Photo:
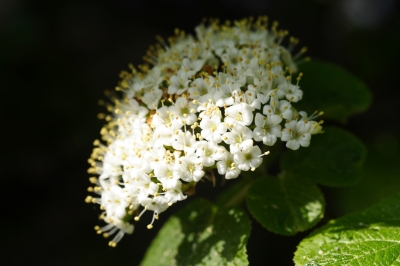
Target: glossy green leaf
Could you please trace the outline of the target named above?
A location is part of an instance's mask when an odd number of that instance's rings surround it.
[[[299,232],[304,231],[312,227],[322,218],[325,204],[322,194],[317,186],[312,181],[303,178],[299,175],[285,175],[278,178],[272,177],[264,177],[254,182],[248,193],[247,200],[247,205],[250,212],[257,221],[270,231],[280,234],[287,235],[293,235]]]
[[[356,183],[362,176],[362,167],[366,154],[366,149],[363,143],[355,136],[349,132],[339,128],[333,127],[324,127],[325,133],[312,136],[310,147],[300,149],[295,151],[287,150],[281,162],[281,168],[285,171],[307,177],[321,184],[329,186],[343,186]]]
[[[315,231],[308,237],[301,242],[296,251],[294,259],[296,265],[323,265],[339,266],[346,265],[350,266],[369,265],[400,265],[400,194],[396,195],[364,211],[342,217]]]
[[[310,113],[316,110],[324,111],[323,119],[328,119],[342,123],[346,122],[349,116],[366,110],[370,106],[372,97],[370,92],[365,83],[341,67],[314,59],[309,62],[300,65],[300,70],[304,75],[300,82],[300,86],[304,93],[304,99],[295,105],[297,110],[304,110]]]
[[[250,221],[245,213],[241,210],[237,208],[226,209],[217,207],[206,200],[201,199],[192,202],[175,215],[171,216],[167,222],[165,223],[147,251],[141,265],[146,266],[169,265],[167,266],[180,265],[248,265],[246,250],[246,245],[250,232],[251,226]]]

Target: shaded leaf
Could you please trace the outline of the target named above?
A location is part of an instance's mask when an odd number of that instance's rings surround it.
[[[299,232],[304,231],[312,227],[322,218],[325,204],[322,194],[317,186],[313,182],[298,175],[285,175],[278,178],[270,177],[265,177],[255,181],[249,191],[247,198],[247,204],[250,212],[260,224],[269,230],[276,233],[286,235],[293,235]]]
[[[370,106],[372,97],[370,92],[365,83],[341,67],[314,59],[309,62],[300,65],[300,70],[304,75],[300,82],[300,86],[304,92],[304,100],[296,104],[296,110],[305,110],[310,113],[316,110],[324,111],[324,119],[336,121],[341,123],[345,123],[349,116],[366,110]]]
[[[362,176],[362,167],[366,154],[366,149],[363,143],[355,136],[349,132],[339,128],[333,127],[324,127],[325,134],[319,135],[313,135],[311,142],[310,147],[306,148],[301,148],[295,151],[287,150],[281,162],[281,168],[290,173],[297,174],[311,179],[321,184],[329,186],[343,186],[356,183]]]
[[[309,263],[314,263],[314,265],[330,265],[334,266],[349,265],[400,265],[400,193],[364,211],[345,216],[336,220],[331,221],[328,225],[316,230],[308,237],[303,240],[298,247],[294,259],[296,265],[312,265]]]
[[[363,167],[363,179],[354,186],[334,190],[335,196],[335,208],[341,210],[341,214],[351,213],[368,207],[382,199],[399,191],[400,185],[400,163],[399,165],[400,151],[399,147],[400,139],[400,134],[396,135],[385,131],[384,133],[378,134],[366,141],[368,154]],[[368,197],[364,197],[361,195],[368,195]]]
[[[201,199],[192,202],[175,215],[171,216],[161,229],[149,248],[146,253],[141,266],[173,265],[248,265],[246,250],[246,245],[250,232],[250,222],[247,216],[244,212],[237,208],[227,209],[219,208],[206,200]]]

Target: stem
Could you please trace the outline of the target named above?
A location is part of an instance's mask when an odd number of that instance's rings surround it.
[[[227,208],[233,207],[239,205],[245,200],[248,190],[251,186],[253,182],[253,181],[257,179],[253,172],[242,172],[239,180],[231,187],[223,193],[222,194],[217,201],[217,204],[222,207]]]
[[[241,189],[238,191],[237,192],[234,197],[233,197],[229,200],[223,205],[226,209],[227,208],[239,205],[243,201],[247,194],[247,192],[251,185],[253,181],[250,181],[252,182],[246,184],[245,186],[241,186]]]
[[[182,184],[182,185],[181,189],[184,194],[185,192],[189,195],[193,195],[195,191],[194,192],[194,187],[195,187],[197,183],[193,181],[190,182],[186,184]]]

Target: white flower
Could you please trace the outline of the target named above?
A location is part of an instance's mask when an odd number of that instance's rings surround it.
[[[230,144],[230,151],[233,155],[242,149],[242,148],[253,144],[252,137],[253,139],[253,132],[248,128],[244,126],[240,125],[237,125],[232,128],[231,132],[226,132],[228,133],[223,134],[222,138],[226,144]]]
[[[222,141],[221,136],[223,134],[227,131],[227,127],[225,122],[221,122],[221,118],[217,115],[213,115],[210,117],[206,116],[202,118],[201,122],[200,123],[201,132],[201,136],[207,140],[217,143],[219,143]]]
[[[179,124],[184,124],[191,125],[198,120],[196,114],[192,113],[191,110],[195,111],[194,110],[198,107],[196,105],[191,102],[189,102],[186,98],[182,97],[178,98],[174,105],[169,108],[170,112],[174,115],[174,117],[172,121],[179,120]]]
[[[210,118],[213,116],[217,116],[220,118],[222,118],[221,111],[218,106],[216,106],[212,100],[198,106],[197,111],[200,112],[199,116],[201,119],[207,116]]]
[[[144,194],[140,194],[138,198],[141,205],[145,206],[145,209],[148,210],[153,211],[155,215],[164,211],[169,207],[167,200],[162,196],[160,196],[148,197],[148,196]]]
[[[188,91],[191,98],[196,99],[201,103],[206,102],[211,98],[212,98],[212,94],[209,93],[212,92],[212,91],[214,83],[214,78],[212,77],[211,77],[204,78],[198,78],[194,80],[191,84],[191,86]]]
[[[178,130],[174,132],[175,141],[173,141],[172,146],[175,150],[189,151],[193,150],[193,146],[195,142],[195,139],[194,139],[192,134],[188,131],[184,132],[180,130]]]
[[[278,115],[267,115],[267,117],[264,116],[258,113],[257,113],[255,117],[255,123],[256,127],[254,130],[254,140],[259,141],[263,141],[264,144],[269,146],[273,146],[278,138],[281,137],[281,127],[280,123],[283,119]]]
[[[181,190],[182,184],[179,180],[175,179],[171,179],[167,182],[169,183],[163,183],[163,186],[166,192],[165,192],[164,196],[166,201],[170,204],[174,203],[178,201],[181,201],[187,198],[187,196],[182,193],[182,188]]]
[[[155,127],[159,126],[170,127],[172,124],[172,120],[171,115],[169,109],[169,107],[165,106],[160,107],[162,108],[157,109],[156,113],[153,115],[152,120],[152,126]]]
[[[161,98],[163,93],[162,90],[158,89],[153,89],[151,90],[146,92],[143,97],[142,100],[148,107],[150,109],[156,109],[155,106],[158,106],[159,101]]]
[[[168,94],[172,94],[176,93],[176,94],[180,95],[188,89],[189,87],[190,82],[189,77],[189,73],[182,70],[180,70],[177,74],[177,75],[172,76],[169,80],[170,85],[168,88]]]
[[[182,62],[182,69],[185,73],[186,72],[189,77],[196,74],[203,66],[205,61],[204,59],[198,60],[189,60],[188,58],[184,58]]]
[[[302,120],[298,121],[293,120],[288,123],[285,124],[285,128],[282,134],[282,138],[280,139],[283,141],[287,141],[286,147],[291,148],[289,149],[295,150],[299,149],[300,146],[304,147],[308,147],[310,143],[311,135],[309,132],[310,130],[310,123],[307,123]]]
[[[218,153],[218,148],[220,147],[211,142],[204,141],[200,141],[199,143],[198,141],[194,147],[196,150],[196,155],[200,158],[202,163],[204,167],[209,167],[213,166],[220,155]]]
[[[150,165],[152,169],[154,169],[156,164],[157,165],[164,159],[166,152],[166,150],[164,146],[166,144],[163,142],[155,142],[153,146],[146,149],[146,151],[143,155],[143,159],[147,161]],[[163,144],[161,145],[157,144],[159,143]]]
[[[239,103],[225,109],[225,114],[226,116],[224,121],[230,124],[238,124],[247,126],[251,124],[253,120],[253,108],[249,105],[246,103]]]
[[[120,219],[122,219],[126,214],[125,208],[126,210],[126,208],[129,204],[126,197],[123,192],[121,187],[120,187],[116,185],[112,185],[112,186],[108,188],[102,192],[101,204],[107,212],[107,215],[112,217],[116,217]]]
[[[257,93],[257,92],[254,87],[255,86],[249,85],[248,89],[245,93],[245,102],[249,104],[252,108],[259,109],[261,108],[261,102],[259,98],[257,96],[259,95],[262,100],[265,100],[261,93]]]
[[[236,48],[231,46],[227,50],[226,48],[226,53],[222,54],[221,57],[222,61],[228,65],[231,70],[237,69],[241,69],[241,64],[243,61],[243,55],[238,48],[237,50]]]
[[[271,104],[269,105],[265,105],[263,109],[263,114],[268,115],[277,114],[275,115],[280,115],[284,118],[288,120],[291,120],[293,116],[292,106],[291,105],[288,101],[284,100],[277,100],[277,97],[271,97]]]
[[[306,112],[302,111],[300,111],[299,114],[302,118],[303,121],[310,124],[310,129],[309,133],[312,134],[317,134],[322,132],[322,128],[321,123],[322,125],[323,121],[318,122],[314,121],[310,121],[313,119],[322,115],[324,113],[322,112],[315,111],[310,117],[308,117]]]
[[[237,168],[235,163],[234,162],[233,155],[229,153],[225,153],[225,155],[222,159],[222,160],[217,162],[217,165],[218,173],[225,176],[226,179],[230,179],[237,178],[241,172],[242,171],[238,168]]]
[[[240,151],[234,155],[234,161],[237,165],[238,168],[243,171],[254,170],[261,165],[262,161],[261,152],[260,148],[257,146],[247,146],[241,151]]]
[[[286,81],[286,82],[278,86],[278,92],[277,90],[278,97],[283,96],[285,96],[287,100],[291,101],[292,102],[297,102],[302,99],[303,94],[302,90],[300,90],[298,85],[294,85]]]
[[[156,127],[153,134],[154,134],[155,141],[154,145],[163,146],[172,146],[172,143],[175,141],[174,134],[177,131],[172,128],[174,127],[168,127],[158,126],[160,127]]]
[[[161,182],[165,182],[163,180],[173,179],[174,180],[177,178],[175,177],[174,179],[173,171],[174,165],[172,164],[167,164],[163,162],[161,162],[154,166],[154,173]]]
[[[189,182],[193,181],[198,182],[204,175],[202,160],[198,158],[198,156],[194,153],[189,153],[184,156],[179,158],[178,158],[176,163],[174,167],[174,176],[183,180],[184,181]]]
[[[310,125],[310,129],[309,133],[312,134],[317,134],[322,132],[322,128],[321,123],[319,123],[315,121],[309,121]]]

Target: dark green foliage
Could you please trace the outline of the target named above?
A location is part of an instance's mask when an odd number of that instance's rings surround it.
[[[254,182],[248,193],[247,200],[247,205],[250,212],[256,220],[269,230],[275,233],[286,235],[293,235],[299,232],[304,231],[312,227],[322,218],[324,210],[325,204],[323,196],[318,187],[311,181],[300,175],[283,175],[278,178],[270,177],[264,177]]]
[[[331,186],[343,186],[353,184],[362,178],[362,167],[366,154],[366,149],[364,145],[359,139],[349,132],[339,128],[333,127],[324,127],[325,134],[312,136],[311,145],[307,148],[302,148],[296,151],[287,150],[281,162],[281,168],[290,173],[297,174],[306,177],[324,185]]]
[[[365,83],[341,67],[316,60],[312,60],[309,62],[305,63],[300,66],[300,70],[304,75],[300,82],[300,86],[304,92],[304,100],[296,104],[297,110],[304,110],[310,113],[316,110],[324,111],[324,119],[332,120],[341,123],[345,123],[350,116],[363,111],[367,110],[371,103],[372,97]]]

